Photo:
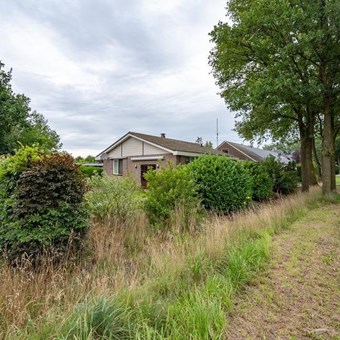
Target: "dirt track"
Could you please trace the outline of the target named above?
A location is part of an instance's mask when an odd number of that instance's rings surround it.
[[[268,271],[252,282],[240,297],[229,318],[229,324],[225,335],[225,339],[340,339],[340,205],[333,204],[309,212],[307,216],[290,226],[287,230],[275,236],[272,245],[272,259]]]

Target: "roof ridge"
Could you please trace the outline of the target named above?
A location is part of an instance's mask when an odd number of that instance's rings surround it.
[[[158,135],[153,135],[142,133],[130,131],[129,134],[142,135],[148,136],[151,137],[163,139],[170,140],[183,143],[187,143],[195,145],[200,145],[199,143],[193,142],[182,140],[166,137],[156,136]]]

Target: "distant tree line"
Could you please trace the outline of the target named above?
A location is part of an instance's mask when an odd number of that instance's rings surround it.
[[[34,144],[39,144],[42,149],[49,150],[56,150],[61,148],[60,138],[56,132],[50,128],[47,121],[42,114],[32,110],[30,107],[30,99],[24,95],[14,93],[11,83],[12,77],[12,70],[6,71],[4,68],[5,65],[0,60],[0,154],[13,154],[20,144],[32,146]]]

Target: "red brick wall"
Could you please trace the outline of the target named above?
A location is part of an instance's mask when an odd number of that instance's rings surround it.
[[[218,148],[218,150],[224,152],[224,150],[228,150],[228,152],[226,154],[232,157],[235,157],[241,160],[244,160],[253,161],[252,159],[247,156],[243,153],[238,150],[231,145],[227,143],[223,142]]]
[[[106,158],[103,162],[103,166],[104,172],[108,175],[112,175],[113,173],[113,160],[107,159]]]
[[[132,161],[130,157],[123,159],[123,176],[129,175],[133,178],[135,178],[138,184],[141,184],[141,165],[145,164],[149,164],[158,165],[158,170],[162,166],[167,166],[170,162],[174,165],[182,164],[186,164],[187,156],[175,156],[171,154],[164,154],[158,156],[163,156],[163,160],[159,161],[155,160]],[[113,160],[108,159],[104,160],[103,167],[106,174],[112,176],[113,174]],[[152,155],[153,157],[158,155]]]

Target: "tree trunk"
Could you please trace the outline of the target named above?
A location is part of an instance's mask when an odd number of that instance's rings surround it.
[[[308,152],[308,146],[307,135],[305,127],[301,124],[299,124],[300,136],[301,142],[300,146],[301,162],[301,181],[302,191],[305,192],[309,191],[309,185],[310,175],[309,177],[310,169],[309,170],[310,165],[309,158],[307,154]]]
[[[300,119],[299,126],[299,130],[301,142],[301,150],[300,148],[301,156],[301,179],[302,191],[305,192],[309,191],[309,186],[317,184],[317,179],[314,172],[313,159],[313,153],[314,131],[314,119],[312,111],[307,107],[306,115],[307,113],[307,122],[308,123],[304,124],[302,119]]]
[[[334,123],[334,117],[332,120],[333,124],[332,129],[332,147],[333,153],[332,151],[331,169],[331,190],[332,192],[336,192],[336,169],[335,164],[336,154],[335,142]]]
[[[332,72],[329,68],[329,60],[328,56],[329,48],[325,43],[330,37],[330,33],[327,28],[326,5],[326,0],[320,0],[320,28],[322,33],[322,37],[320,41],[320,51],[319,74],[323,87],[323,92],[322,96],[323,104],[323,116],[324,120],[323,137],[323,148],[322,153],[323,157],[322,164],[322,177],[323,183],[322,190],[324,195],[328,196],[336,189],[335,182],[335,140],[334,117],[332,109]]]
[[[314,170],[313,157],[314,134],[314,119],[312,115],[310,115],[308,127],[307,125],[306,149],[306,154],[308,166],[309,184],[309,185],[313,186],[318,184],[317,178]]]
[[[324,129],[323,148],[322,153],[323,157],[322,164],[322,178],[323,184],[322,188],[323,194],[327,196],[331,194],[332,190],[332,184],[333,168],[332,163],[334,159],[333,136],[333,120],[330,103],[330,96],[326,93],[324,96]]]
[[[315,161],[317,165],[318,176],[319,180],[322,178],[322,167],[321,162],[318,156],[315,142],[315,138],[313,138],[313,154]]]

